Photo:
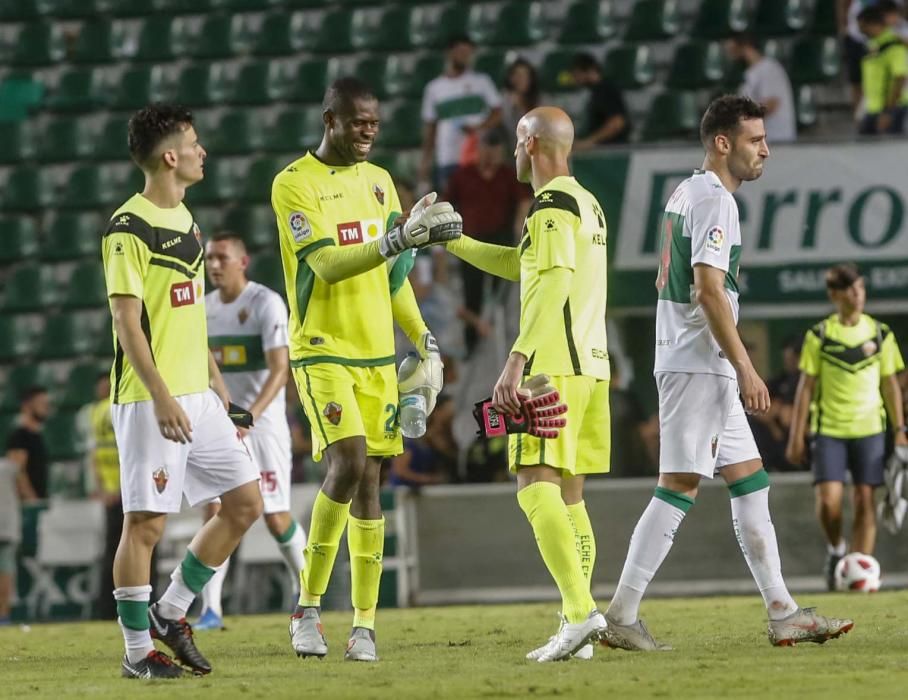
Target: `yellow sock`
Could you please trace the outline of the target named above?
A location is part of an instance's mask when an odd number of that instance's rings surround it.
[[[319,490],[312,511],[308,542],[304,552],[305,567],[300,573],[301,590],[299,601],[300,606],[320,606],[320,598],[325,592],[334,564],[341,536],[346,525],[351,503],[339,503],[332,500]]]
[[[589,585],[583,573],[575,542],[574,529],[569,512],[561,496],[560,489],[556,484],[547,482],[536,482],[518,491],[517,498],[533,529],[539,550],[546,566],[555,581],[562,596],[562,610],[569,623],[582,622],[596,606],[589,592]]]
[[[373,520],[359,519],[351,515],[348,519],[348,543],[351,564],[352,602],[355,611],[353,626],[374,629],[382,566],[385,526],[384,518]]]
[[[596,543],[590,519],[583,500],[578,503],[566,505],[574,526],[575,543],[584,575],[591,588],[591,583],[596,557]]]

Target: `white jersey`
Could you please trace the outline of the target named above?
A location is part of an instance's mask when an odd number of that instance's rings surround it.
[[[250,281],[238,297],[230,303],[222,302],[217,290],[206,295],[206,310],[210,348],[223,376],[233,402],[248,409],[258,397],[269,374],[265,353],[275,348],[288,347],[288,311],[280,295],[259,283]],[[272,402],[255,422],[254,431],[264,428],[270,432],[289,432],[285,411],[285,389],[282,387]]]
[[[736,374],[710,331],[706,317],[695,296],[693,265],[700,263],[726,271],[725,290],[736,324],[738,319],[738,276],[741,241],[738,209],[734,198],[712,171],[698,171],[678,186],[667,203],[662,219],[661,261],[657,283],[659,298],[657,305],[656,327],[655,372],[680,372],[720,375],[735,378]]]

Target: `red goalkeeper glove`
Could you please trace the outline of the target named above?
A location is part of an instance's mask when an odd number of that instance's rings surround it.
[[[558,437],[561,428],[566,427],[566,420],[563,416],[568,410],[567,405],[561,402],[558,391],[549,383],[549,378],[545,375],[535,375],[527,380],[518,392],[520,403],[520,413],[516,415],[501,413],[494,405],[491,397],[474,404],[473,414],[479,427],[479,434],[485,437],[496,437],[507,434],[524,433],[541,438],[553,439]]]

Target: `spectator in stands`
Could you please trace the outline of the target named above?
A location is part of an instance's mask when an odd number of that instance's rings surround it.
[[[764,122],[768,143],[794,142],[797,137],[797,128],[794,98],[791,84],[785,68],[775,59],[764,55],[751,35],[739,33],[729,38],[725,45],[727,55],[734,61],[741,61],[747,65],[744,75],[744,81],[739,90],[739,94],[749,97],[764,106],[766,110]]]
[[[425,435],[416,439],[404,439],[404,453],[392,458],[389,483],[393,486],[404,485],[416,488],[427,485],[449,482],[456,471],[458,450],[452,431],[454,412],[454,404],[449,395],[439,395],[435,408],[429,416]]]
[[[593,55],[583,52],[574,55],[571,66],[571,72],[574,82],[589,89],[584,137],[574,141],[573,151],[588,150],[598,145],[609,144],[624,144],[628,142],[631,130],[630,119],[620,88],[604,76],[601,68]]]
[[[16,580],[17,550],[21,535],[20,496],[24,494],[23,484],[26,477],[23,468],[12,460],[0,457],[0,627],[10,624],[10,614],[13,589]]]
[[[428,191],[430,179],[436,192],[443,191],[450,176],[459,164],[472,160],[475,156],[476,138],[479,132],[498,126],[501,121],[501,98],[490,76],[472,71],[472,64],[475,45],[466,35],[458,35],[448,42],[445,73],[428,83],[423,94],[421,114],[424,127],[418,190]]]
[[[908,72],[908,49],[902,41],[886,23],[882,12],[876,5],[863,9],[858,15],[858,22],[862,33],[868,37],[867,52],[861,62],[862,84],[865,103],[865,113],[859,127],[859,133],[866,135],[879,134],[898,134],[903,132],[906,109],[908,105],[908,93],[905,89]]]
[[[508,138],[509,149],[513,150],[516,145],[516,127],[519,120],[523,115],[539,105],[539,85],[537,72],[534,66],[524,58],[518,58],[509,65],[506,72],[503,94],[502,123]]]
[[[501,128],[485,131],[481,136],[476,163],[459,167],[450,178],[444,196],[463,216],[464,230],[476,239],[505,246],[513,246],[519,239],[525,218],[531,202],[532,192],[525,184],[518,183],[514,166],[505,163],[503,146],[505,139]],[[489,275],[470,265],[462,264],[460,268],[463,282],[465,313],[460,315],[466,320],[465,337],[467,356],[474,350],[482,329],[481,325],[483,300],[488,291],[497,289],[502,279]]]
[[[859,28],[857,17],[860,11],[871,4],[874,0],[836,0],[837,17],[839,33],[842,38],[842,48],[847,81],[850,85],[852,108],[855,116],[858,112],[863,95],[862,88],[861,61],[867,50],[866,39]]]
[[[506,482],[511,479],[508,464],[508,445],[506,436],[492,438],[478,437],[470,446],[467,453],[466,474],[466,481],[470,483],[485,483]]]
[[[886,24],[904,43],[908,43],[908,20],[905,15],[905,10],[900,3],[895,0],[878,0],[876,7],[883,13],[883,17]]]
[[[42,433],[44,425],[50,413],[50,402],[47,387],[35,385],[27,388],[22,393],[20,399],[20,409],[17,428],[7,438],[6,457],[24,469],[25,475],[21,482],[21,491],[24,498],[48,498],[48,453]]]

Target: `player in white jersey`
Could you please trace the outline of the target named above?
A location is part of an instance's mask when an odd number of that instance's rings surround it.
[[[732,522],[738,542],[767,607],[769,641],[784,647],[803,641],[822,643],[851,629],[853,621],[822,617],[812,609],[801,609],[790,595],[782,577],[778,545],[768,506],[769,481],[744,413],[761,414],[770,408],[769,392],[751,362],[737,330],[738,306],[737,280],[741,243],[739,216],[733,193],[745,181],[757,180],[769,155],[763,122],[764,108],[746,97],[724,96],[712,102],[701,120],[700,136],[707,153],[702,167],[675,189],[662,216],[662,257],[656,285],[658,289],[655,372],[660,402],[660,477],[653,498],[635,527],[618,587],[606,615],[608,627],[604,641],[610,647],[647,651],[670,648],[655,641],[637,615],[645,590],[668,553],[683,518],[694,503],[700,480],[720,474],[730,490]]]
[[[285,389],[289,375],[288,334],[288,311],[280,295],[263,285],[247,279],[246,275],[249,259],[243,240],[235,233],[225,232],[214,236],[206,243],[206,265],[211,282],[218,288],[205,296],[209,346],[221,371],[233,402],[250,411],[254,422],[251,429],[242,429],[244,443],[261,475],[260,486],[264,503],[264,519],[287,564],[294,590],[299,586],[299,571],[304,567],[303,550],[306,545],[306,532],[290,513],[291,461],[291,436],[285,413]],[[195,629],[223,629],[221,594],[229,559],[217,571],[202,592],[203,610]],[[206,520],[217,512],[220,504],[213,502],[206,506]]]

